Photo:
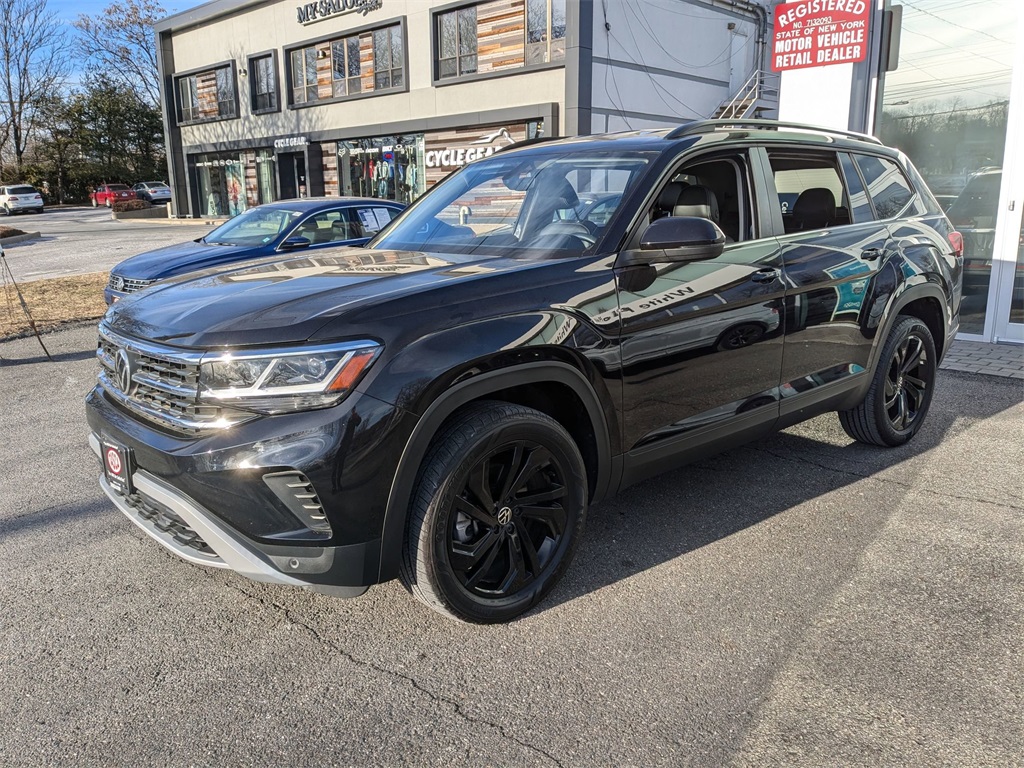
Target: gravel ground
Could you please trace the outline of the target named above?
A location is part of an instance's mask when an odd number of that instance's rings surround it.
[[[47,337],[58,362],[43,362],[34,338],[0,344],[0,457],[0,553],[6,568],[0,591],[0,766],[94,765],[735,766],[1007,766],[1024,764],[1024,534],[1022,488],[1024,389],[1015,380],[943,371],[928,423],[910,446],[884,451],[853,445],[830,415],[635,487],[592,510],[587,533],[567,577],[539,609],[507,627],[455,625],[414,602],[393,582],[348,602],[255,582],[180,562],[149,540],[109,504],[96,485],[98,465],[88,448],[82,400],[95,375],[93,328],[81,327]]]

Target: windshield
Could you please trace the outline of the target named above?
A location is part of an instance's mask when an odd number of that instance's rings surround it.
[[[470,253],[493,256],[574,256],[595,249],[624,194],[631,188],[657,154],[650,152],[535,152],[498,155],[470,164],[434,188],[369,245],[374,248],[419,251],[433,253]],[[591,206],[599,200],[603,205],[588,216]]]
[[[122,184],[111,184],[107,186],[108,190],[115,191],[129,190],[129,186]]]
[[[154,189],[164,189],[169,188],[167,184],[160,182],[146,182],[140,186],[147,186]]]
[[[277,208],[256,207],[248,209],[211,232],[203,239],[205,243],[241,246],[256,246],[268,244],[277,239],[303,215],[301,211],[288,210]]]

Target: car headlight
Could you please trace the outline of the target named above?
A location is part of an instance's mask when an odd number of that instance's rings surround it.
[[[327,407],[336,404],[350,392],[379,353],[381,346],[374,342],[366,341],[335,345],[292,349],[227,352],[214,356],[204,356],[200,367],[199,392],[201,398],[260,413],[273,414]]]

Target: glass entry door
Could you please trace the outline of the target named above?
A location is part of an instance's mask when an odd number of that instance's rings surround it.
[[[964,240],[964,289],[960,312],[960,337],[983,341],[1024,339],[1021,326],[1024,295],[1014,304],[1011,286],[1020,255],[1021,209],[1024,204],[1024,149],[1017,146],[1024,131],[1024,68],[1019,20],[1024,14],[1019,0],[985,0],[981,2],[952,2],[948,0],[919,0],[904,4],[898,69],[885,73],[879,95],[881,107],[875,128],[884,143],[903,149],[919,169]]]
[[[993,262],[992,287],[988,314],[992,321],[991,340],[1024,343],[1024,215],[1024,149],[1019,138],[1024,134],[1024,14],[1018,22],[1004,167],[1005,178],[1000,191],[1000,212],[996,227],[996,244]]]

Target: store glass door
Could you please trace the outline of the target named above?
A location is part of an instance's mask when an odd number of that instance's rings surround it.
[[[985,341],[1010,338],[1011,286],[1019,251],[1020,209],[1024,204],[1016,145],[1024,124],[1021,120],[1021,42],[1018,21],[1021,14],[1019,0],[985,0],[986,13],[978,13],[978,3],[954,3],[947,0],[920,0],[904,4],[898,69],[886,73],[880,93],[881,108],[876,131],[885,144],[902,148],[916,165],[964,238],[964,290],[960,316],[961,337]]]
[[[1008,118],[1008,137],[1004,162],[1004,173],[1000,193],[1000,211],[996,226],[991,295],[988,314],[993,320],[990,336],[992,340],[1024,343],[1024,215],[1024,150],[1019,139],[1024,133],[1024,13],[1017,20],[1017,32],[1010,106]]]

